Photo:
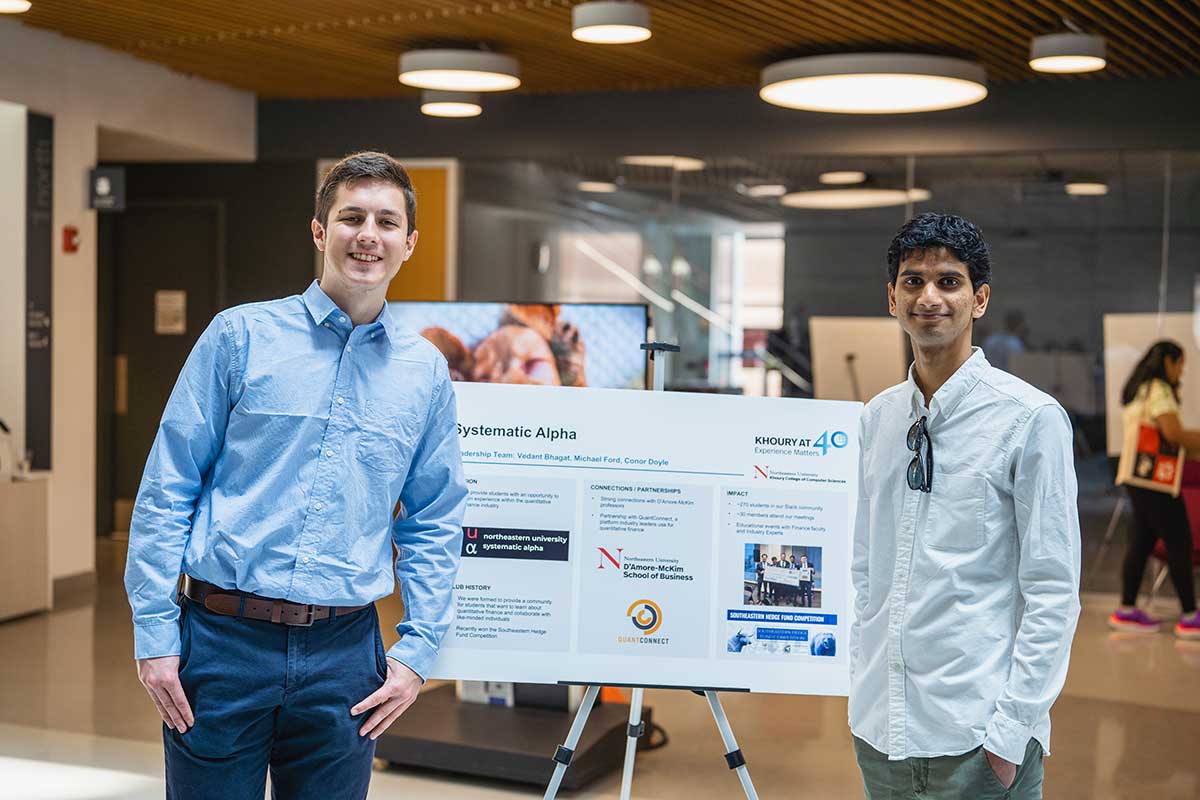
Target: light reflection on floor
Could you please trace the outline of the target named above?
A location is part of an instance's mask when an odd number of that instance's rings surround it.
[[[125,552],[119,543],[105,542],[97,551],[100,582],[94,594],[56,611],[0,624],[0,766],[0,797],[97,799],[163,797],[160,724],[134,673],[129,612],[119,578]],[[1053,711],[1053,755],[1046,763],[1046,797],[1052,800],[1196,800],[1200,795],[1200,642],[1181,642],[1166,632],[1151,636],[1115,635],[1104,624],[1116,598],[1111,595],[1085,595],[1066,688]],[[846,699],[802,696],[725,695],[724,704],[761,796],[768,798],[861,798],[861,786],[846,725]],[[667,748],[639,755],[633,793],[640,800],[666,800],[742,796],[737,779],[724,765],[720,740],[704,700],[684,692],[648,691],[645,699],[672,737]],[[542,789],[450,777],[430,772],[387,770],[374,775],[371,799],[437,800],[512,800],[541,797]],[[617,797],[621,776],[612,773],[584,791],[562,794],[564,800],[593,800]],[[68,777],[94,773],[90,795],[71,795]],[[1169,620],[1179,611],[1164,592],[1153,611]],[[108,781],[132,781],[122,794],[105,794]],[[61,764],[98,770],[80,774]],[[22,785],[7,779],[20,774]]]

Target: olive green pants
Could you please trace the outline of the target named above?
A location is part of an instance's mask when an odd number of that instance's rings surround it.
[[[886,756],[854,736],[856,756],[863,776],[866,800],[1041,800],[1043,780],[1043,753],[1039,743],[1031,738],[1012,785],[1007,791],[995,775],[981,747],[960,755],[929,758],[911,758],[900,761],[889,761]]]

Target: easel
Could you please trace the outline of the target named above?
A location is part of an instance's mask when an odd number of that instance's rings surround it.
[[[564,743],[558,746],[553,756],[555,767],[543,800],[554,800],[600,690],[599,684],[589,684]],[[757,800],[758,796],[749,775],[745,759],[737,743],[715,689],[689,689],[705,696],[723,741],[726,752],[724,758],[730,769],[736,770],[748,800]],[[632,694],[620,799],[630,800],[634,765],[638,740],[646,731],[641,719],[645,686],[632,687]],[[653,342],[642,344],[640,348],[648,352],[654,391],[663,391],[665,386],[666,366],[666,354],[680,351],[680,346],[666,343]],[[662,353],[662,365],[656,364],[656,353]],[[654,687],[679,689],[684,687]]]

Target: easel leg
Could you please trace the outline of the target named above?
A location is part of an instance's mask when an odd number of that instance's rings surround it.
[[[631,796],[633,773],[636,755],[637,744],[644,731],[644,727],[641,721],[644,688],[633,688],[632,693],[628,730],[620,796],[621,800],[630,800]]]
[[[599,685],[592,685],[587,687],[584,697],[570,729],[565,743],[557,748],[553,758],[556,763],[555,769],[544,795],[544,800],[552,800],[556,797],[558,790],[575,750],[600,689]]]
[[[726,751],[725,760],[731,769],[736,769],[744,791],[748,800],[758,800],[757,794],[752,783],[744,757],[738,747],[733,733],[719,699],[715,691],[705,691],[704,694],[708,702],[721,735]]]

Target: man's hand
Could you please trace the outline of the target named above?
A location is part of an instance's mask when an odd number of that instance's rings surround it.
[[[417,698],[422,682],[421,678],[407,666],[396,660],[387,657],[388,674],[385,683],[380,688],[351,708],[351,715],[355,716],[371,708],[377,708],[358,732],[360,736],[369,735],[372,740],[377,739]]]
[[[164,657],[141,659],[137,661],[138,678],[152,699],[165,724],[180,733],[185,733],[194,723],[194,716],[178,678],[179,656],[166,656]]]
[[[1010,789],[1015,780],[1017,769],[1017,765],[1002,758],[985,749],[984,753],[987,759],[989,765],[996,776],[1005,789]]]

